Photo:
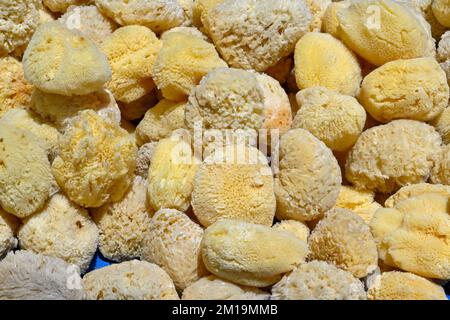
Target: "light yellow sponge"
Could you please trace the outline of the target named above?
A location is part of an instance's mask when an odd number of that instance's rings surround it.
[[[343,185],[340,192],[339,196],[337,200],[336,207],[350,210],[357,214],[368,224],[369,224],[375,212],[382,207],[379,203],[374,200],[375,193],[370,191],[364,190],[359,190],[352,186],[347,186]]]
[[[300,221],[292,220],[283,220],[273,225],[273,229],[281,230],[293,233],[296,236],[303,241],[307,242],[307,240],[310,234],[310,230],[306,223]]]
[[[450,109],[448,106],[439,116],[434,119],[431,123],[441,135],[444,143],[446,144],[450,144]]]
[[[433,183],[437,184],[450,185],[450,145],[446,145],[443,149],[441,153],[436,156],[434,167],[433,167],[430,179]]]
[[[389,197],[385,202],[385,207],[391,208],[395,207],[398,203],[409,198],[415,197],[424,194],[429,193],[433,193],[445,196],[450,196],[450,185],[433,184],[425,183],[419,183],[417,184],[413,184],[405,186],[401,188],[394,194]]]

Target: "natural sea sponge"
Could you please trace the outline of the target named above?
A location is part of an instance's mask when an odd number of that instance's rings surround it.
[[[157,37],[149,28],[142,26],[127,26],[118,29],[109,37],[103,41],[100,47],[107,57],[112,69],[112,79],[107,85],[108,89],[112,92],[116,100],[126,103],[130,103],[143,97],[154,89],[154,83],[152,79],[152,69],[162,45],[161,41]]]
[[[106,57],[97,47],[92,41],[82,36],[78,31],[65,28],[62,24],[56,21],[53,21],[39,26],[33,36],[24,54],[23,63],[25,78],[32,84],[39,89],[46,92],[51,93],[70,96],[75,95],[85,95],[100,90],[105,83],[111,79],[111,70]]]
[[[375,201],[375,193],[371,191],[365,190],[359,190],[352,186],[342,185],[339,196],[336,203],[336,207],[350,210],[357,214],[368,224],[369,224],[375,212],[382,207],[379,203]]]
[[[295,77],[299,89],[303,89],[317,86],[321,86],[348,95],[355,96],[359,88],[361,81],[361,68],[355,55],[341,42],[329,34],[314,32],[305,34],[296,44],[294,56],[295,60]]]
[[[185,18],[184,10],[177,0],[95,0],[95,2],[100,11],[121,25],[125,26],[132,25],[141,25],[149,28],[156,33],[161,33],[172,28],[179,26],[184,22]]]
[[[192,198],[192,206],[195,215],[203,226],[209,226],[218,220],[226,218],[240,220],[268,226],[272,226],[275,213],[276,203],[274,192],[274,185],[272,173],[266,158],[258,149],[241,144],[226,145],[223,149],[218,149],[202,163],[195,177]]]
[[[67,263],[59,258],[45,256],[22,250],[14,253],[10,253],[5,259],[0,262],[0,277],[2,280],[0,283],[0,300],[82,300],[84,297],[84,291],[81,285],[82,281],[80,277],[78,267]]]
[[[310,24],[309,29],[310,31],[319,32],[321,31],[322,27],[322,20],[324,15],[327,8],[332,2],[331,0],[307,0],[305,1],[312,15],[312,20]]]
[[[337,17],[339,24],[337,35],[347,46],[357,54],[372,64],[378,66],[382,65],[387,62],[400,59],[408,59],[426,56],[429,52],[429,41],[431,36],[412,10],[400,4],[390,0],[364,0],[360,1],[352,0],[349,6],[345,6],[336,11]]]
[[[209,41],[209,38],[199,30],[197,28],[193,27],[176,27],[174,28],[169,30],[165,32],[161,35],[161,40],[166,41],[172,33],[180,33],[184,34],[188,36],[194,36],[200,39],[207,41]],[[194,2],[197,3],[197,1]]]
[[[442,140],[434,128],[424,123],[412,120],[395,120],[385,125],[377,126],[363,132],[349,154],[346,165],[346,178],[358,188],[388,193],[395,191],[399,188],[408,184],[424,182],[428,179],[433,164],[432,157],[440,151]]]
[[[215,275],[238,284],[257,287],[266,287],[279,281],[284,274],[292,270],[305,261],[308,251],[307,244],[289,232],[277,230],[266,226],[248,223],[242,221],[223,219],[206,229],[202,244],[202,257],[207,269]]]
[[[275,65],[282,59],[291,54],[297,41],[308,31],[312,17],[309,9],[305,1],[289,0],[278,1],[266,0],[227,0],[207,10],[202,19],[206,32],[210,36],[219,52],[227,63],[234,68],[251,69],[262,72]]]
[[[138,150],[138,152],[136,158],[136,165],[135,174],[142,177],[145,179],[149,178],[148,177],[148,173],[152,158],[158,143],[156,142],[151,142],[141,146]]]
[[[276,174],[275,181],[275,192],[277,200],[277,218],[282,219],[292,219],[302,221],[310,221],[320,217],[328,210],[334,206],[338,197],[341,183],[341,172],[337,161],[330,150],[319,140],[306,130],[302,129],[294,129],[289,131],[281,137],[279,148],[279,162],[279,170]]]
[[[430,123],[434,126],[441,136],[444,143],[448,145],[449,143],[450,145],[450,108],[448,107],[438,116]]]
[[[377,246],[368,226],[361,217],[347,209],[335,208],[327,213],[324,219],[319,222],[313,231],[308,241],[311,251],[311,259],[323,260],[334,264],[338,267],[351,273],[357,278],[361,278],[366,276],[376,269],[378,260]]]
[[[339,21],[337,17],[337,12],[342,8],[348,7],[350,5],[350,1],[346,0],[342,0],[344,1],[333,2],[327,7],[323,15],[322,22],[322,30],[327,33],[335,37],[337,36],[338,29],[339,25]]]
[[[121,200],[107,204],[99,208],[91,210],[92,218],[97,225],[99,230],[99,250],[106,259],[118,262],[140,258],[144,239],[144,234],[149,230],[151,223],[151,217],[154,213],[149,204],[147,198],[147,181],[141,177],[135,177],[130,189]]]
[[[432,10],[434,15],[439,23],[444,26],[448,28],[450,27],[450,1],[446,0],[433,0],[432,5]]]
[[[396,206],[400,202],[409,198],[415,197],[424,194],[429,193],[433,193],[445,196],[450,196],[450,186],[448,185],[435,184],[423,183],[413,184],[405,186],[400,189],[386,200],[384,205],[388,208],[392,208]]]
[[[194,1],[192,22],[194,26],[198,27],[203,29],[203,18],[204,20],[209,9],[213,8],[224,1],[225,0],[196,0]]]
[[[204,277],[192,284],[183,291],[182,300],[269,300],[269,294],[257,288],[238,285],[211,275],[211,276]]]
[[[19,225],[18,221],[14,216],[9,214],[0,208],[0,260],[10,251],[14,249],[17,245],[17,241],[15,237],[15,234],[17,230],[18,225]]]
[[[306,223],[300,221],[292,220],[283,220],[273,225],[273,229],[281,230],[293,233],[295,236],[302,240],[306,242],[310,234],[310,230]]]
[[[157,264],[166,271],[174,282],[175,286],[181,291],[198,280],[207,273],[202,261],[200,251],[200,246],[204,232],[202,228],[194,222],[185,214],[176,210],[168,209],[163,209],[155,213],[151,220],[148,231],[145,236],[145,241],[141,258],[146,261]]]
[[[22,249],[28,250],[45,255],[57,257],[69,263],[77,265],[83,272],[87,270],[92,259],[97,249],[98,243],[98,228],[90,217],[88,211],[75,205],[65,196],[61,194],[57,194],[53,196],[42,210],[31,216],[24,219],[18,233],[18,238]]]
[[[94,0],[43,0],[44,5],[53,12],[61,12],[63,13],[67,11],[70,6],[79,6],[91,3]]]
[[[86,292],[86,298],[89,300],[178,300],[179,298],[174,285],[167,273],[162,269],[156,265],[146,262],[134,260],[128,262],[124,262],[93,271],[85,275],[83,279],[83,285]]]
[[[283,279],[272,288],[272,292],[271,299],[278,300],[366,300],[366,294],[363,283],[349,272],[340,269],[329,263],[321,261],[311,261],[300,266],[290,273],[284,276]]]
[[[429,121],[436,117],[447,107],[449,98],[449,88],[445,73],[434,58],[416,58],[418,59],[400,60],[393,61],[385,64],[372,72],[364,78],[359,95],[359,100],[372,117],[381,122],[387,122],[397,119],[409,119],[421,121]]]
[[[320,140],[324,142],[331,150],[341,152],[347,150],[354,145],[364,128],[366,121],[366,113],[364,109],[355,98],[337,93],[338,92],[322,87],[315,87],[301,90],[296,97],[300,109],[297,113],[293,121],[292,128],[301,128],[307,130]]]
[[[60,139],[59,144],[59,153],[52,165],[52,171],[59,185],[69,197],[73,201],[82,207],[99,207],[108,202],[117,201],[123,196],[131,184],[133,178],[137,148],[134,141],[126,131],[120,128],[118,124],[102,118],[90,109],[81,112],[79,116],[75,117]]]
[[[439,42],[437,52],[436,58],[437,60],[440,64],[441,68],[445,71],[447,78],[447,79],[450,84],[450,31],[446,31],[442,36]]]
[[[430,179],[432,183],[439,184],[450,185],[450,145],[445,146],[442,151],[436,158],[434,166],[432,170]]]

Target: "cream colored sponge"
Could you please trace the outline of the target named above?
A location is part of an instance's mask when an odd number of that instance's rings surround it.
[[[53,12],[60,12],[64,13],[71,6],[80,6],[94,1],[92,0],[42,0],[45,6]]]
[[[239,221],[226,219],[217,222],[206,229],[202,244],[202,256],[207,269],[215,275],[238,284],[257,287],[266,287],[279,281],[284,273],[291,271],[304,262],[308,252],[307,244],[288,232],[273,229],[269,227]]]
[[[339,196],[336,203],[336,207],[350,210],[357,214],[368,224],[369,224],[372,218],[376,211],[382,207],[379,203],[374,200],[375,193],[371,191],[363,190],[359,190],[352,186],[342,185]]]
[[[440,154],[436,157],[434,167],[433,167],[430,179],[433,183],[446,185],[450,185],[450,145],[446,145],[443,149]]]
[[[100,90],[105,83],[111,78],[111,71],[106,57],[97,47],[92,41],[84,37],[77,31],[67,29],[60,22],[53,21],[39,26],[32,38],[23,58],[23,62],[25,78],[39,89],[46,92],[70,96],[88,94]]]
[[[431,123],[441,135],[444,143],[446,144],[450,144],[450,109],[448,106],[439,116],[434,119]]]
[[[281,230],[293,233],[295,236],[302,240],[306,242],[310,234],[310,230],[306,223],[300,221],[292,220],[283,220],[273,225],[273,229]]]
[[[394,194],[388,198],[385,202],[385,208],[392,208],[396,206],[400,202],[410,198],[418,196],[423,194],[432,193],[445,196],[450,196],[450,185],[433,184],[425,183],[420,183],[416,184],[413,184],[405,186],[401,188]]]
[[[9,214],[0,208],[0,260],[4,258],[7,253],[12,250],[17,246],[17,241],[15,237],[15,233],[16,233],[19,222],[15,217]]]

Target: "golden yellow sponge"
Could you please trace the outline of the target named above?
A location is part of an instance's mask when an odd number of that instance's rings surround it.
[[[441,135],[444,143],[446,144],[450,144],[450,109],[448,106],[439,116],[434,119],[431,123]]]
[[[404,272],[393,271],[383,273],[377,277],[369,288],[368,293],[368,298],[371,300],[447,300],[445,293],[443,288],[429,280],[413,274]]]
[[[303,241],[307,242],[307,240],[310,234],[310,230],[306,223],[300,221],[292,220],[283,220],[273,225],[273,229],[281,230],[293,233],[294,235]]]
[[[348,47],[360,56],[372,64],[378,66],[382,65],[387,62],[400,59],[408,59],[426,56],[429,50],[429,41],[431,36],[412,10],[402,5],[391,0],[352,0],[349,6],[341,8],[337,11],[337,16],[339,23],[337,35]]]
[[[450,1],[448,0],[433,0],[432,5],[432,10],[434,15],[440,24],[446,27],[450,27]]]
[[[363,132],[349,154],[347,160],[345,173],[348,180],[358,188],[388,193],[395,191],[404,185],[423,182],[428,179],[433,164],[432,157],[440,151],[442,142],[441,138],[434,128],[424,123],[412,120],[395,120],[385,125],[377,126]]]
[[[434,58],[418,58],[417,59],[399,60],[389,62],[378,68],[364,78],[359,96],[359,100],[372,117],[381,122],[387,122],[397,119],[409,119],[421,121],[429,121],[435,118],[447,107],[449,98],[449,89],[445,72],[441,68]]]
[[[98,231],[97,227],[90,217],[88,211],[79,207],[73,203],[65,196],[61,194],[55,194],[41,211],[31,216],[24,219],[18,233],[18,238],[22,249],[28,250],[45,255],[61,258],[67,262],[77,265],[83,272],[87,270],[92,259],[97,249],[98,243]]]
[[[163,209],[155,213],[151,220],[148,232],[146,233],[141,258],[146,261],[157,264],[165,270],[174,282],[175,286],[181,291],[198,280],[207,273],[202,261],[200,251],[200,246],[204,232],[202,228],[194,222],[185,214],[176,210],[168,209]]]
[[[385,202],[385,207],[392,208],[396,206],[400,202],[409,198],[428,193],[434,193],[445,196],[450,196],[450,186],[446,185],[435,184],[423,183],[413,184],[405,186],[400,189],[394,194],[389,197]]]
[[[437,184],[450,185],[450,145],[446,145],[443,149],[441,153],[437,155],[434,166],[432,170],[430,178],[431,182]]]
[[[248,223],[242,221],[223,219],[206,229],[202,244],[202,256],[207,269],[215,275],[238,284],[257,287],[266,287],[279,281],[284,273],[291,271],[304,262],[308,252],[308,245],[289,232],[277,230],[266,226]]]
[[[338,92],[322,87],[312,87],[299,92],[296,97],[300,109],[297,113],[293,121],[292,128],[301,128],[309,131],[316,137],[325,143],[331,150],[342,152],[353,146],[362,132],[366,122],[366,113],[364,109],[355,98],[337,93]]]
[[[221,3],[207,10],[202,19],[206,32],[212,39],[217,49],[226,62],[234,68],[251,69],[262,72],[273,66],[293,52],[296,43],[308,30],[312,17],[309,9],[305,1],[289,0],[276,1],[268,0],[229,0]]]
[[[196,0],[194,3],[193,10],[193,14],[192,21],[193,25],[199,28],[203,27],[203,18],[204,20],[209,9],[213,8],[224,1],[225,0]]]
[[[279,171],[276,175],[275,182],[275,192],[277,200],[277,218],[282,219],[290,219],[302,221],[310,221],[320,217],[327,211],[334,206],[338,197],[341,183],[341,174],[339,166],[331,151],[326,145],[304,129],[294,129],[289,131],[281,137],[279,149]]]
[[[75,117],[64,133],[59,142],[59,153],[52,165],[52,171],[59,185],[73,202],[85,207],[99,207],[108,202],[117,201],[123,196],[131,184],[133,178],[137,148],[134,141],[126,131],[120,128],[118,124],[102,118],[91,110],[82,111],[79,116]]]
[[[19,225],[19,221],[12,215],[9,214],[0,208],[0,259],[3,259],[9,251],[13,250],[17,245],[17,241],[15,237],[15,234]]]
[[[162,95],[167,99],[178,101],[182,101],[186,100],[192,90],[208,72],[215,69],[228,66],[220,57],[212,44],[196,36],[179,32],[175,32],[170,34],[166,35],[161,51],[160,51],[153,67],[153,78],[158,88],[162,91]]]
[[[327,33],[328,33],[333,36],[337,36],[338,29],[339,25],[339,21],[337,17],[337,12],[342,8],[348,7],[350,5],[350,1],[346,0],[342,0],[344,1],[333,2],[327,7],[323,15],[322,24],[322,30]]]
[[[359,190],[352,186],[342,185],[339,196],[336,203],[336,208],[342,208],[350,210],[357,214],[368,224],[369,224],[372,218],[376,211],[382,207],[379,203],[374,200],[375,193],[371,191],[363,190]]]
[[[311,251],[311,259],[323,260],[334,264],[341,269],[351,272],[356,278],[361,278],[366,276],[376,269],[378,260],[377,246],[368,226],[361,217],[349,210],[340,208],[336,208],[327,212],[325,217],[316,226],[308,240]]]
[[[141,261],[134,260],[108,266],[104,268],[95,270],[85,275],[83,279],[83,286],[86,292],[86,300],[178,300],[179,298],[174,285],[167,273],[157,265]]]
[[[195,177],[192,198],[192,205],[194,213],[200,223],[206,227],[223,218],[234,219],[269,226],[273,224],[276,206],[276,201],[274,193],[274,185],[272,173],[266,158],[258,149],[242,144],[235,144],[219,148],[202,163]]]
[[[154,213],[149,204],[147,198],[147,181],[141,177],[135,177],[130,189],[123,198],[116,202],[109,203],[99,208],[91,210],[92,217],[99,229],[99,250],[106,259],[118,262],[140,258],[145,234],[148,230],[151,224],[151,217]]]
[[[152,78],[152,69],[162,45],[161,41],[157,37],[149,28],[142,26],[128,26],[117,29],[109,38],[106,38],[101,45],[101,50],[105,53],[112,68],[112,80],[106,85],[117,100],[125,103],[129,103],[143,97],[154,89],[154,84]]]

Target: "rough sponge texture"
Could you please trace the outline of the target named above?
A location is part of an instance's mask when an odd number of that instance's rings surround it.
[[[32,38],[23,58],[23,63],[25,76],[28,81],[39,89],[46,92],[70,96],[73,95],[85,95],[100,90],[105,83],[111,78],[111,71],[106,57],[97,47],[92,41],[82,36],[79,31],[66,29],[60,22],[53,21],[39,26]]]
[[[154,210],[159,210],[163,208],[167,208],[176,209],[185,212],[189,207],[194,184],[194,178],[198,168],[198,160],[193,156],[193,152],[190,144],[177,135],[175,135],[169,138],[161,140],[156,147],[151,162],[148,174],[148,179],[149,183],[148,190],[148,196],[150,203]]]
[[[405,186],[400,189],[386,200],[384,205],[388,208],[392,208],[396,206],[400,202],[409,198],[415,197],[424,194],[429,193],[433,193],[445,196],[450,196],[450,185],[446,185],[423,183],[415,184]]]
[[[311,258],[329,262],[344,270],[351,272],[356,278],[361,278],[366,276],[376,269],[378,260],[377,246],[368,226],[361,217],[351,211],[346,209],[337,208],[328,212],[324,219],[320,221],[313,231],[308,241],[311,251]]]
[[[118,124],[103,119],[93,111],[86,110],[76,117],[60,139],[59,148],[59,154],[52,164],[52,171],[59,185],[73,202],[85,207],[99,207],[105,203],[120,200],[131,184],[135,168],[135,160],[137,149],[134,141],[126,131],[120,128]]]
[[[18,220],[13,216],[4,211],[0,207],[0,260],[10,251],[14,249],[17,245],[17,241],[15,238],[15,234],[17,230],[18,224]]]
[[[166,41],[172,33],[180,33],[184,34],[188,36],[194,36],[198,38],[206,41],[210,41],[208,37],[195,27],[176,27],[174,28],[169,30],[165,32],[161,35],[161,40]],[[198,1],[194,2],[197,3],[197,2]]]
[[[148,177],[148,173],[152,158],[155,150],[158,143],[156,142],[152,142],[143,145],[139,148],[136,159],[136,165],[135,174],[142,177],[145,179],[149,178]]]
[[[269,227],[233,220],[223,219],[206,229],[202,244],[202,256],[207,269],[215,275],[238,284],[257,287],[266,287],[279,281],[284,273],[291,271],[304,262],[308,252],[307,244],[289,232],[273,229]]]
[[[337,12],[342,8],[348,7],[349,6],[351,2],[347,0],[342,0],[344,1],[333,2],[328,6],[324,13],[322,21],[322,30],[327,33],[335,37],[337,36],[337,34],[339,26],[339,21],[337,16]]]
[[[208,34],[227,63],[232,67],[246,69],[252,69],[261,72],[273,66],[293,51],[296,43],[308,30],[312,17],[309,9],[305,1],[289,0],[276,1],[268,0],[227,0],[208,10],[202,21]]]
[[[275,182],[275,192],[277,200],[277,217],[280,219],[292,219],[302,221],[310,221],[319,218],[328,210],[334,206],[338,197],[341,183],[341,175],[340,168],[330,149],[327,148],[324,143],[319,140],[306,130],[302,129],[294,129],[289,131],[281,137],[279,151],[279,171],[276,175]]]
[[[312,15],[312,20],[310,24],[309,29],[310,31],[319,32],[321,31],[322,27],[322,23],[323,17],[327,8],[332,2],[331,0],[306,0],[306,3]]]
[[[429,48],[429,41],[431,36],[412,10],[400,4],[390,0],[367,0],[359,1],[353,0],[348,7],[340,8],[337,12],[337,16],[339,24],[338,31],[338,37],[352,50],[367,61],[374,65],[379,66],[387,62],[400,59],[407,59],[421,57],[427,55]]]
[[[366,300],[366,294],[363,283],[349,272],[342,270],[331,264],[321,261],[312,261],[302,265],[287,275],[278,283],[272,289],[272,294],[271,298],[275,300]]]
[[[438,117],[434,119],[431,123],[436,129],[440,134],[444,143],[446,144],[450,144],[450,109],[448,106]]]
[[[436,158],[434,166],[432,170],[431,176],[430,178],[432,183],[439,184],[450,185],[450,145],[445,146],[442,151]]]
[[[417,59],[401,60],[393,61],[385,64],[372,72],[364,79],[359,96],[359,100],[372,117],[381,122],[387,122],[397,119],[409,119],[423,121],[429,121],[437,116],[447,107],[449,98],[449,89],[445,72],[441,68],[434,58],[418,58]]]
[[[219,56],[214,46],[210,43],[196,36],[180,32],[174,32],[165,36],[162,48],[157,58],[153,68],[153,79],[165,98],[176,101],[185,101],[189,95],[192,88],[196,86],[205,75],[212,70],[223,67],[227,67],[227,65]]]
[[[294,55],[295,61],[295,75],[297,84],[299,89],[303,89],[318,86],[322,86],[339,92],[343,94],[355,96],[358,90],[361,82],[361,69],[355,55],[341,42],[329,34],[314,32],[308,33],[297,42]]]
[[[193,15],[192,19],[193,25],[199,28],[203,27],[203,23],[202,21],[207,18],[205,18],[209,9],[213,8],[224,1],[225,0],[195,0],[193,8]]]
[[[98,243],[98,228],[91,219],[87,210],[81,208],[72,203],[64,195],[56,194],[50,200],[42,210],[30,217],[24,219],[18,233],[21,248],[46,255],[57,257],[64,260],[69,263],[77,265],[83,272],[87,270],[92,259],[97,249]]]
[[[432,157],[440,151],[442,142],[438,133],[429,125],[414,120],[395,120],[388,124],[375,127],[364,131],[349,154],[346,165],[346,176],[348,180],[360,189],[364,188],[385,193],[389,193],[405,185],[423,182],[428,179],[433,164]]]
[[[146,262],[134,260],[113,265],[90,272],[83,279],[83,283],[86,293],[87,300],[178,300],[179,298],[174,285],[167,273],[162,269],[156,265]]]
[[[4,57],[0,59],[0,118],[7,110],[18,108],[27,108],[30,104],[32,91],[33,87],[25,80],[23,72],[22,63],[11,57]]]
[[[450,82],[450,31],[446,31],[442,36],[439,42],[437,52],[437,57],[436,55],[437,61],[441,63],[440,64],[441,68],[446,72],[448,82]]]
[[[97,209],[91,210],[92,217],[99,229],[99,249],[103,256],[109,260],[118,262],[140,258],[144,239],[144,235],[150,227],[151,221],[151,216],[154,212],[150,207],[147,198],[147,181],[140,177],[135,177],[132,186],[122,199],[116,202],[107,204]]]
[[[219,152],[214,153],[204,160],[195,177],[192,199],[193,212],[203,226],[209,226],[220,219],[227,218],[245,221],[268,226],[272,226],[276,208],[276,201],[274,193],[274,185],[272,173],[267,161],[263,154],[255,148],[241,144],[225,146],[223,153],[230,155],[226,158]]]
[[[448,300],[442,287],[425,278],[409,273],[394,271],[383,273],[377,277],[369,288],[368,293],[368,298],[371,300]]]
[[[294,220],[282,220],[274,225],[273,228],[279,230],[287,231],[292,233],[297,237],[302,240],[306,242],[310,234],[310,230],[306,223]]]
[[[233,283],[216,277],[212,275],[210,276],[204,277],[192,284],[183,291],[182,299],[185,300],[269,300],[269,294],[257,288],[242,286]]]
[[[118,29],[108,38],[101,44],[101,49],[107,56],[112,69],[112,79],[107,85],[117,100],[125,103],[129,103],[143,97],[154,89],[154,84],[152,78],[152,69],[162,45],[161,41],[157,37],[149,28],[142,26],[127,26]]]
[[[10,253],[5,259],[0,262],[0,277],[2,280],[0,283],[0,300],[81,300],[84,296],[84,292],[81,286],[82,281],[78,273],[78,268],[65,262],[59,258],[49,257],[27,251],[18,251],[15,253]]]
[[[142,259],[149,262],[157,264],[165,270],[173,280],[176,287],[181,291],[199,279],[207,273],[202,261],[200,251],[200,246],[204,232],[202,228],[194,222],[185,214],[176,210],[168,209],[163,209],[155,213],[151,221],[149,230],[147,234],[142,254]]]
[[[364,109],[355,98],[337,93],[338,92],[322,87],[315,87],[301,90],[296,97],[300,109],[295,116],[292,126],[294,128],[301,128],[307,130],[320,140],[324,142],[331,150],[341,152],[347,150],[354,145],[364,128],[366,121],[366,113]]]
[[[57,12],[55,13],[61,12],[63,13],[67,11],[70,6],[79,6],[93,2],[93,0],[43,0],[44,5],[53,12]]]
[[[450,1],[446,0],[433,0],[432,6],[432,10],[434,15],[438,21],[439,23],[448,28],[450,27]]]
[[[39,0],[18,0],[14,1],[8,0],[1,0],[0,3],[1,10],[0,15],[0,56],[4,56],[13,53],[19,55],[23,52],[23,48],[27,46],[40,21],[40,16],[39,11],[42,7],[42,2]]]
[[[42,208],[47,200],[57,189],[56,183],[51,171],[50,163],[47,156],[47,151],[44,147],[40,138],[28,131],[10,124],[4,120],[0,122],[0,204],[4,210],[18,217],[23,218],[33,213]]]
[[[179,26],[185,21],[185,14],[182,7],[177,0],[95,0],[95,2],[100,11],[121,25],[141,25],[150,28],[156,33],[161,33],[172,28]]]
[[[359,190],[352,186],[342,185],[339,196],[336,203],[336,207],[350,210],[357,214],[368,224],[369,224],[375,212],[382,207],[379,203],[374,200],[375,193],[371,191],[363,190]]]

